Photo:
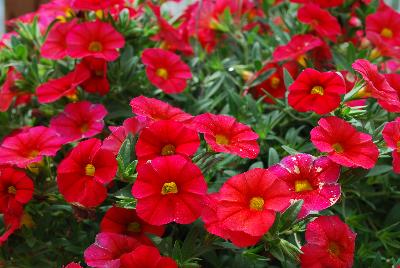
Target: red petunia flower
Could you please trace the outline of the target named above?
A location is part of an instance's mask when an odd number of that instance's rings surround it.
[[[40,162],[44,156],[54,156],[61,147],[63,143],[63,141],[55,131],[45,127],[39,126],[29,128],[26,130],[13,136],[5,138],[0,147],[0,164],[4,164],[15,165],[21,168],[24,168],[31,164]]]
[[[49,32],[45,41],[41,48],[41,56],[45,58],[56,60],[62,59],[67,56],[67,45],[66,39],[67,35],[72,28],[76,25],[76,20],[71,20],[73,21],[63,23],[57,22]]]
[[[146,74],[151,83],[155,86],[159,88],[168,94],[173,94],[180,93],[184,91],[187,85],[187,80],[192,78],[192,75],[189,66],[181,60],[179,56],[169,51],[157,48],[148,48],[143,51],[142,56],[142,61],[146,68]]]
[[[23,215],[23,208],[20,204],[13,203],[4,213],[3,217],[4,227],[5,232],[0,236],[0,246],[5,242],[6,242],[11,235],[17,230],[21,227],[21,223]]]
[[[344,268],[350,268],[353,264],[355,241],[356,234],[343,222],[342,222],[338,216],[321,216],[307,225],[305,235],[307,243],[301,249],[303,253],[300,255],[301,267],[321,267]]]
[[[316,31],[318,35],[322,37],[326,37],[335,42],[337,38],[341,33],[341,29],[340,25],[338,21],[335,17],[330,14],[330,12],[321,8],[315,4],[306,4],[298,10],[298,17],[299,21],[304,23],[310,25],[312,29]]]
[[[200,140],[197,132],[196,131],[186,127],[183,123],[170,120],[161,120],[152,124],[146,128],[140,133],[135,149],[138,161],[143,163],[149,160],[151,160],[159,156],[180,155],[190,157],[196,152],[200,145]]]
[[[339,199],[341,192],[340,186],[337,182],[340,174],[340,166],[333,162],[328,157],[323,157],[315,158],[311,155],[307,154],[296,154],[298,155],[288,156],[282,159],[280,163],[269,168],[271,172],[275,174],[280,179],[286,182],[289,186],[293,200],[298,200],[302,199],[304,202],[298,217],[302,218],[313,212],[317,212],[325,209],[335,204]]]
[[[152,268],[178,268],[177,264],[174,259],[169,257],[165,257],[161,256],[157,248],[149,246],[142,245],[139,246],[131,252],[122,256],[120,260],[121,265],[120,268],[131,268],[135,267]]]
[[[322,8],[327,8],[339,6],[343,5],[344,1],[345,0],[290,0],[291,2],[298,3],[312,3],[318,5]]]
[[[50,127],[60,134],[65,140],[65,142],[69,142],[85,138],[91,137],[101,132],[104,126],[104,122],[103,120],[107,113],[107,111],[103,105],[99,104],[93,104],[87,101],[83,101],[75,103],[71,103],[66,106],[63,112],[56,116],[51,119],[50,123]]]
[[[296,111],[302,112],[313,111],[318,114],[326,114],[336,109],[340,105],[341,99],[341,94],[346,94],[346,87],[343,78],[335,72],[320,72],[310,68],[303,70],[300,74],[289,88],[288,102]]]
[[[271,172],[265,169],[256,168],[244,173],[234,176],[226,181],[220,189],[220,199],[217,210],[217,214],[224,228],[233,231],[240,231],[255,237],[264,235],[272,225],[275,219],[275,215],[277,211],[282,211],[289,206],[290,196],[288,185],[281,181]]]
[[[136,209],[128,209],[117,207],[112,207],[108,209],[102,220],[100,224],[100,228],[101,232],[117,233],[126,235],[131,236],[141,241],[151,244],[151,242],[145,234],[154,234],[158,236],[162,236],[164,232],[164,226],[157,226],[151,225],[139,218],[136,213]]]
[[[32,180],[22,171],[9,167],[0,167],[0,212],[4,213],[11,207],[18,205],[22,206],[30,201],[33,195],[34,187]]]
[[[196,220],[200,215],[202,207],[202,201],[207,189],[207,185],[199,168],[189,160],[179,155],[169,156],[155,158],[149,163],[138,167],[138,177],[132,188],[132,194],[137,200],[137,206],[136,208],[138,216],[150,224],[159,225],[175,222],[182,224],[188,224]]]
[[[15,106],[18,106],[20,104],[26,103],[30,101],[31,95],[30,93],[20,91],[16,85],[16,81],[22,79],[22,75],[18,72],[12,67],[10,67],[7,73],[6,79],[4,83],[0,89],[0,112],[4,112],[8,110],[13,102],[14,98],[16,98],[15,102]]]
[[[64,268],[83,268],[79,263],[71,262],[72,263],[67,264]]]
[[[215,115],[210,113],[206,113],[195,117],[193,124],[199,132],[204,133],[204,137],[208,145],[216,152],[221,152],[234,154],[244,158],[248,158],[252,159],[256,158],[259,153],[260,148],[257,142],[258,136],[249,126],[240,123],[233,117],[225,115]]]
[[[71,3],[71,7],[78,10],[91,11],[95,11],[100,10],[109,9],[116,5],[124,5],[125,1],[123,0],[72,0]]]
[[[143,96],[139,96],[131,100],[130,105],[132,108],[133,113],[139,116],[143,116],[147,118],[152,121],[165,120],[172,120],[182,122],[186,122],[192,120],[193,116],[184,112],[181,109],[174,107],[167,103],[160,100]]]
[[[97,93],[101,95],[105,95],[109,92],[110,86],[109,82],[107,78],[107,62],[102,59],[91,57],[85,57],[80,64],[90,72],[90,76],[87,80],[83,82],[81,86],[86,92],[93,93]]]
[[[394,121],[386,123],[386,124],[383,130],[382,135],[386,143],[389,148],[393,149],[392,155],[393,159],[393,169],[395,173],[400,173],[400,117],[397,117]]]
[[[116,50],[125,46],[125,38],[117,31],[113,28],[111,24],[99,21],[94,22],[86,22],[76,25],[72,28],[67,36],[68,55],[74,58],[82,58],[91,56],[109,61],[115,61],[119,56],[119,52]]]
[[[301,64],[301,65],[306,66],[305,57],[306,59],[306,53],[314,49],[323,45],[323,41],[317,37],[307,34],[302,35],[294,35],[291,39],[288,44],[276,47],[273,53],[273,57],[274,61],[295,60]]]
[[[366,19],[366,33],[369,34],[373,33],[377,35],[382,41],[391,45],[400,45],[400,33],[399,35],[400,27],[400,14],[396,11],[391,8],[385,8],[367,16]]]
[[[360,132],[354,127],[351,124],[340,118],[332,116],[332,117],[321,118],[318,123],[320,125],[312,129],[311,134],[311,141],[320,151],[328,153],[328,157],[333,161],[341,165],[348,167],[361,167],[369,170],[375,166],[379,153],[377,146],[373,143],[371,135]]]
[[[113,180],[117,170],[117,163],[113,153],[107,150],[101,149],[101,141],[97,139],[90,139],[85,141],[80,142],[59,165],[57,171],[57,181],[60,193],[63,194],[67,202],[78,204],[85,207],[95,207],[102,203],[107,198],[107,190],[105,185]]]
[[[121,264],[120,259],[123,255],[132,252],[136,248],[142,244],[140,241],[132,237],[127,236],[119,234],[111,233],[100,233],[96,235],[95,242],[87,248],[84,252],[84,258],[87,265],[91,267],[100,268],[119,268]]]
[[[87,69],[83,68],[78,64],[75,70],[60,78],[52,79],[45,83],[39,86],[36,90],[36,94],[40,103],[50,103],[55,101],[65,96],[73,100],[76,100],[77,86],[81,84],[85,81],[90,77],[90,73]]]

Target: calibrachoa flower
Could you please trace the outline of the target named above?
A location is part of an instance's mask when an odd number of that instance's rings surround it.
[[[204,137],[208,145],[216,152],[221,152],[234,154],[244,158],[249,158],[251,159],[256,158],[259,153],[260,148],[257,142],[258,136],[250,127],[241,123],[237,122],[235,118],[227,115],[218,115],[207,113],[195,117],[193,125],[200,133],[204,133]]]
[[[81,85],[83,89],[87,92],[92,93],[97,93],[101,95],[105,95],[109,92],[110,86],[109,82],[107,78],[107,62],[103,59],[96,58],[92,57],[85,57],[80,64],[90,72],[90,77],[85,81]]]
[[[84,258],[87,265],[91,267],[100,268],[116,268],[120,267],[120,258],[125,254],[132,252],[132,251],[143,243],[132,237],[114,233],[100,233],[96,235],[95,242],[86,249],[84,253]]]
[[[76,9],[81,10],[96,11],[105,9],[110,8],[116,5],[124,5],[125,0],[72,0],[71,2],[71,6]]]
[[[244,173],[234,176],[226,181],[220,189],[220,199],[217,209],[217,214],[224,228],[233,231],[240,231],[252,236],[262,236],[270,229],[275,219],[276,212],[285,210],[289,205],[290,198],[289,187],[275,175],[267,169],[256,168]]]
[[[22,75],[18,72],[11,66],[7,72],[6,80],[0,89],[0,112],[4,112],[9,109],[14,99],[15,99],[15,106],[25,103],[29,101],[31,97],[30,93],[20,91],[16,85],[16,81],[22,79]]]
[[[172,120],[176,121],[185,122],[189,121],[194,117],[191,115],[186,113],[180,109],[172,106],[169,104],[160,100],[143,96],[139,96],[131,100],[130,105],[132,108],[133,113],[139,116],[143,116],[147,118],[152,121],[165,120]]]
[[[146,68],[146,74],[151,83],[162,90],[166,93],[171,94],[180,93],[184,91],[187,84],[187,80],[192,78],[192,75],[189,66],[182,61],[179,56],[169,51],[157,48],[148,48],[143,51],[142,56],[142,61]]]
[[[339,198],[341,193],[340,185],[337,182],[340,172],[340,166],[326,157],[315,158],[311,155],[307,154],[299,154],[291,156],[287,156],[278,164],[269,168],[269,170],[279,178],[287,183],[292,194],[292,200],[298,200],[302,199],[304,202],[298,217],[302,218],[313,212],[317,212],[327,208],[335,204]]]
[[[101,132],[104,126],[103,118],[107,115],[107,111],[103,105],[99,104],[93,104],[87,101],[82,101],[80,102],[67,104],[64,111],[57,116],[52,118],[50,122],[50,127],[56,131],[64,138],[65,142],[68,142],[80,139],[85,138],[91,137]]]
[[[290,0],[291,2],[298,3],[313,3],[318,5],[323,8],[327,8],[339,6],[343,4],[344,2],[344,0]]]
[[[170,120],[161,120],[152,124],[146,128],[140,133],[135,149],[136,155],[139,162],[146,162],[147,160],[151,160],[159,156],[177,155],[177,154],[190,157],[196,152],[200,145],[200,140],[197,132],[185,126],[183,123]]]
[[[41,48],[41,56],[46,58],[55,60],[62,59],[67,56],[67,44],[66,39],[67,35],[72,28],[72,27],[76,25],[76,20],[71,21],[63,23],[57,22],[49,32],[45,41]]]
[[[116,50],[125,46],[125,38],[117,31],[113,28],[111,24],[99,21],[93,22],[85,22],[76,25],[72,28],[67,36],[67,42],[68,50],[67,48],[68,55],[74,58],[81,58],[91,56],[109,61],[113,61],[119,57],[119,52]]]
[[[34,186],[32,181],[24,172],[11,167],[0,167],[0,212],[4,213],[11,207],[20,205],[21,206],[29,202],[33,196]]]
[[[63,268],[82,268],[82,267],[79,263],[75,263],[73,262],[68,264]]]
[[[66,201],[86,207],[95,207],[102,203],[107,198],[107,190],[105,185],[113,180],[117,170],[117,162],[112,152],[101,148],[101,141],[97,139],[90,139],[85,141],[80,142],[59,165],[57,171],[57,181],[60,193],[64,195]]]
[[[15,165],[21,168],[24,168],[31,164],[40,162],[43,158],[43,156],[54,156],[61,147],[64,142],[54,130],[41,126],[29,128],[13,136],[5,138],[0,147],[0,165],[3,164]]]
[[[389,148],[393,149],[392,155],[393,159],[393,169],[395,173],[400,173],[400,117],[397,117],[394,121],[386,123],[382,133],[384,139],[386,143]]]
[[[305,234],[307,243],[301,249],[304,253],[300,255],[301,267],[307,268],[308,267],[321,267],[344,268],[348,268],[352,267],[353,263],[355,243],[356,234],[343,222],[342,222],[338,216],[321,216],[307,225]]]
[[[199,168],[189,160],[179,155],[154,158],[150,163],[138,167],[138,176],[132,188],[132,194],[137,200],[136,210],[139,217],[150,224],[157,225],[166,224],[172,222],[183,224],[188,224],[194,221],[200,216],[203,198],[207,190],[207,185]]]
[[[346,87],[343,78],[335,72],[320,72],[310,68],[303,70],[300,74],[289,88],[288,103],[296,110],[302,112],[313,111],[319,114],[326,114],[336,109],[340,105],[341,99],[341,94],[346,94]]]
[[[373,143],[371,135],[360,132],[353,126],[351,124],[340,118],[331,116],[333,117],[321,118],[318,123],[319,126],[312,129],[311,134],[311,141],[320,151],[328,153],[328,157],[333,161],[341,165],[348,167],[361,167],[369,170],[375,166],[379,153],[377,146]]]
[[[3,217],[4,227],[4,232],[0,237],[0,246],[17,230],[21,227],[21,222],[23,215],[23,208],[20,204],[13,203],[4,213]]]
[[[149,246],[143,245],[139,246],[131,252],[122,256],[120,260],[121,268],[131,268],[135,267],[152,268],[178,268],[177,264],[172,258],[166,257],[162,257],[157,249],[157,248]]]
[[[377,34],[383,41],[388,43],[392,45],[399,45],[400,37],[399,33],[400,29],[400,17],[399,13],[394,10],[390,8],[387,8],[383,10],[379,10],[376,12],[367,16],[366,19],[366,33],[372,33]]]
[[[157,226],[151,225],[139,218],[136,213],[136,209],[129,209],[117,207],[114,206],[108,209],[102,220],[100,224],[100,228],[101,232],[106,232],[123,234],[134,237],[139,240],[147,242],[151,244],[149,239],[145,234],[154,234],[158,236],[162,236],[164,232],[164,226]]]

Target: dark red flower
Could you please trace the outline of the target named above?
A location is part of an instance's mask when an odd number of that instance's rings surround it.
[[[4,231],[5,231],[0,237],[0,246],[5,242],[6,242],[11,235],[17,230],[21,227],[21,223],[24,211],[23,212],[23,208],[20,204],[14,203],[4,212],[3,218],[4,226]]]
[[[107,78],[107,62],[103,59],[96,58],[92,57],[85,57],[80,64],[90,72],[90,76],[87,80],[83,82],[81,86],[86,92],[93,93],[97,93],[101,95],[105,95],[109,92],[110,86],[109,82]]]
[[[102,203],[107,198],[107,190],[105,185],[113,180],[117,170],[117,162],[114,155],[111,151],[105,150],[101,148],[101,141],[97,139],[90,139],[85,141],[80,142],[59,165],[57,171],[57,181],[60,192],[68,202],[80,205],[86,207],[95,207]]]
[[[207,190],[207,185],[199,168],[189,160],[178,155],[168,156],[155,158],[149,163],[138,167],[138,176],[133,186],[132,191],[133,196],[138,199],[136,208],[138,216],[150,224],[159,225],[175,222],[182,224],[188,224],[196,220],[201,214],[203,196],[204,196]]]
[[[193,124],[194,126],[199,132],[204,133],[204,137],[206,141],[215,152],[221,152],[234,154],[244,158],[248,158],[252,159],[256,158],[259,153],[260,148],[257,142],[258,136],[250,127],[241,123],[237,122],[235,118],[227,115],[218,115],[207,113],[195,117]]]
[[[157,248],[149,246],[141,245],[128,254],[124,254],[121,258],[121,264],[120,268],[131,268],[135,267],[150,268],[178,268],[177,263],[172,258],[166,257],[161,256]]]
[[[386,143],[389,148],[393,149],[392,155],[393,159],[393,169],[395,173],[400,173],[400,117],[397,117],[395,120],[387,123],[386,124],[383,130],[382,135]]]
[[[289,88],[288,103],[296,110],[302,112],[313,111],[319,114],[326,114],[336,109],[340,105],[341,99],[341,94],[346,94],[346,87],[343,78],[335,72],[320,72],[310,68],[303,70],[300,74]]]
[[[351,124],[340,118],[332,116],[332,117],[321,118],[318,123],[319,126],[312,129],[311,134],[311,141],[320,151],[328,153],[328,157],[333,161],[341,165],[348,167],[361,167],[369,170],[375,166],[379,153],[377,146],[373,143],[371,135],[360,132],[354,127]]]
[[[55,60],[62,59],[67,56],[67,44],[66,39],[67,35],[72,28],[76,25],[76,20],[71,20],[73,21],[63,23],[58,21],[49,32],[46,39],[41,48],[40,53],[42,57]]]
[[[353,263],[355,243],[356,234],[352,232],[350,228],[343,222],[342,222],[338,216],[321,216],[306,226],[306,239],[307,243],[301,249],[304,253],[300,255],[301,267],[305,268],[310,267],[321,267],[344,268],[348,268],[352,267]]]

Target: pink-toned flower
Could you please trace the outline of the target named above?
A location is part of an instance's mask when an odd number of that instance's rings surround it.
[[[20,91],[15,82],[22,79],[22,75],[18,72],[12,67],[10,67],[7,73],[6,79],[4,83],[0,89],[0,112],[4,112],[9,109],[14,99],[15,99],[14,105],[16,106],[27,103],[30,101],[32,94],[28,92]]]
[[[109,9],[116,5],[124,5],[125,1],[123,0],[72,0],[71,3],[72,7],[79,10],[92,11],[102,10],[105,9]]]
[[[128,254],[124,254],[121,258],[121,268],[131,268],[135,267],[150,268],[178,268],[177,264],[173,259],[169,257],[165,257],[161,256],[157,248],[149,246],[141,245]]]
[[[400,117],[397,117],[395,120],[387,123],[386,124],[383,130],[382,135],[386,143],[389,148],[393,149],[392,155],[393,159],[393,169],[395,173],[400,173]]]
[[[67,56],[67,44],[66,39],[67,35],[72,28],[76,25],[76,20],[64,23],[57,22],[49,32],[45,41],[41,48],[41,56],[50,59],[57,60],[62,59]]]

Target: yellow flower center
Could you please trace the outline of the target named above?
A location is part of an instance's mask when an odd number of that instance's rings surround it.
[[[89,46],[89,51],[94,52],[99,52],[103,50],[103,47],[101,43],[97,41],[94,41],[90,43]]]
[[[75,102],[79,99],[77,94],[75,91],[74,93],[67,95],[66,96],[69,101],[74,102]]]
[[[168,80],[168,71],[164,68],[158,68],[156,71],[156,75],[166,80],[167,78]]]
[[[168,144],[163,147],[161,151],[161,155],[166,156],[170,155],[174,155],[175,153],[175,149],[176,149],[174,145],[170,144]]]
[[[318,94],[322,96],[324,95],[324,88],[321,86],[314,86],[311,90],[311,94]]]
[[[330,242],[328,248],[329,253],[335,256],[339,256],[341,251],[340,248],[340,246],[335,242]]]
[[[280,79],[277,77],[272,77],[270,81],[270,84],[273,89],[279,88],[278,87],[280,83]]]
[[[141,230],[141,225],[137,222],[131,222],[133,223],[129,223],[127,227],[127,231],[135,233],[139,233]]]
[[[297,61],[301,66],[306,67],[307,67],[306,56],[304,55],[302,55],[298,57],[297,60]]]
[[[380,34],[381,34],[382,37],[388,38],[392,38],[393,36],[393,31],[390,29],[385,27],[385,28],[382,29]]]
[[[251,210],[255,210],[259,211],[263,210],[264,204],[264,199],[261,197],[255,197],[251,198],[249,206]]]
[[[32,159],[38,156],[39,155],[39,151],[37,150],[33,150],[28,153],[28,158]]]
[[[215,137],[216,139],[216,143],[219,145],[227,145],[229,144],[229,140],[226,136],[221,134],[217,134]]]
[[[88,124],[84,123],[81,127],[80,129],[82,133],[83,133],[87,132],[89,128]]]
[[[336,143],[332,145],[332,149],[333,148],[335,152],[339,153],[343,153],[344,150],[343,149],[342,145],[338,143]]]
[[[397,152],[399,152],[400,154],[400,139],[397,143]]]
[[[296,180],[295,183],[295,192],[300,192],[313,190],[312,186],[311,185],[308,180]]]
[[[376,48],[372,49],[372,50],[369,56],[369,59],[373,60],[381,56],[381,53],[379,49]]]
[[[15,195],[17,190],[16,189],[14,186],[9,186],[7,190],[9,194],[11,194]]]
[[[87,164],[85,168],[85,174],[88,176],[94,176],[96,170],[95,166],[91,164]]]
[[[178,193],[178,189],[176,183],[174,182],[167,182],[169,183],[164,183],[163,188],[162,186],[161,194],[165,195],[170,194],[174,194]]]

